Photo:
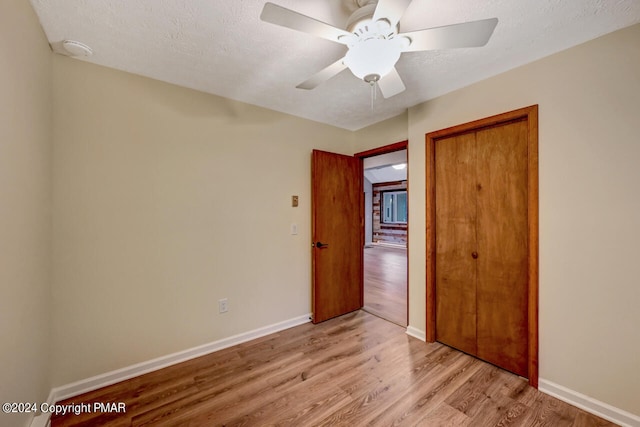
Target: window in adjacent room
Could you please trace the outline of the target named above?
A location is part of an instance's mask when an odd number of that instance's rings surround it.
[[[394,224],[403,224],[407,223],[407,191],[391,191],[383,193],[382,201],[383,217],[383,223]]]

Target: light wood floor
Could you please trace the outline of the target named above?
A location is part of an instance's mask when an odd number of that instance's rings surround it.
[[[372,246],[364,249],[364,310],[397,324],[401,326],[407,326],[407,250],[403,248],[398,248],[386,246]]]
[[[126,402],[126,414],[80,415],[52,418],[52,426],[80,425],[141,426],[146,425],[179,426],[254,426],[269,425],[292,426],[401,426],[608,426],[612,424],[537,391],[521,378],[438,343],[427,344],[405,334],[405,329],[363,311],[357,311],[317,325],[307,324],[154,372],[68,400],[61,403]]]

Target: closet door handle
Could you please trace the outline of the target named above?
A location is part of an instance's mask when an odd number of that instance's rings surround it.
[[[478,257],[478,253],[474,251],[474,252],[471,253],[471,255],[473,259],[477,259]]]

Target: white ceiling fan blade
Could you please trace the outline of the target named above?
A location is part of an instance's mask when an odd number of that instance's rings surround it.
[[[404,52],[472,47],[480,47],[485,45],[489,40],[498,22],[497,18],[489,19],[451,25],[404,33],[401,34],[410,38],[412,43],[402,51]]]
[[[340,43],[346,44],[346,40],[340,42],[340,37],[345,36],[349,36],[352,34],[343,30],[310,17],[272,3],[267,1],[260,16],[261,20],[267,22],[314,35],[322,38]]]
[[[296,87],[300,89],[306,89],[308,90],[313,89],[338,74],[346,68],[348,68],[343,64],[344,58],[342,58],[320,71],[305,81],[301,83]]]
[[[411,0],[379,0],[374,13],[373,20],[374,22],[381,19],[387,19],[393,29],[399,21],[411,2]]]
[[[395,67],[389,73],[380,79],[377,83],[379,87],[384,98],[389,98],[404,91],[406,89],[404,84],[402,80]]]

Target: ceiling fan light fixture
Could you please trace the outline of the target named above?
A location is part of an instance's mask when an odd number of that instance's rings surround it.
[[[345,30],[267,1],[260,16],[260,20],[294,30],[314,35],[346,46],[348,50],[343,58],[339,59],[295,87],[310,90],[325,82],[348,68],[357,77],[370,84],[372,97],[372,108],[377,88],[386,99],[403,92],[406,88],[398,71],[395,66],[402,53],[445,49],[466,48],[484,46],[489,40],[498,22],[497,18],[487,19],[424,29],[405,33],[400,33],[400,20],[413,0],[346,0],[356,8],[348,19]]]
[[[344,59],[344,63],[357,78],[365,80],[366,76],[371,80],[374,76],[378,76],[377,80],[383,77],[393,69],[400,56],[402,48],[401,43],[398,43],[396,39],[372,38],[360,41],[349,47],[349,49]]]

